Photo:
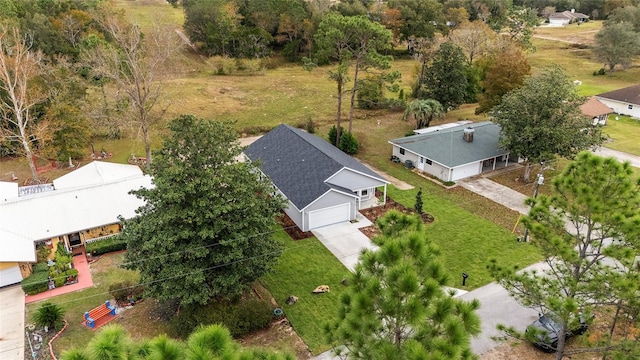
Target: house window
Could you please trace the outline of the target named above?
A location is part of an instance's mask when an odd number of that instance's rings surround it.
[[[366,196],[368,194],[368,190],[366,189],[361,191],[361,196]]]
[[[401,148],[400,147],[399,152],[401,155],[405,155],[405,149]]]
[[[426,164],[431,165],[432,165],[432,161],[428,159],[425,159],[426,163]]]
[[[633,109],[633,105],[631,104],[629,104],[628,107],[629,110],[632,110]]]
[[[420,157],[420,163],[424,163],[424,158],[422,157]]]

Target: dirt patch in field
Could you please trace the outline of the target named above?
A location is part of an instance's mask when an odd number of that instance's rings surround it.
[[[521,360],[551,360],[555,358],[555,354],[549,354],[541,351],[535,348],[531,345],[523,341],[515,340],[506,342],[487,352],[479,356],[480,360],[510,360],[514,359]]]
[[[310,359],[312,355],[304,341],[298,335],[287,319],[283,318],[272,322],[268,328],[260,330],[251,334],[242,337],[239,341],[244,347],[251,347],[268,348],[280,351],[285,350],[294,354],[297,359]]]

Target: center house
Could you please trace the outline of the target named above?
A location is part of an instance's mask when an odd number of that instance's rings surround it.
[[[308,231],[324,226],[355,220],[357,210],[384,204],[386,197],[386,187],[388,183],[384,178],[321,138],[285,124],[281,124],[246,148],[244,153],[250,160],[259,162],[261,170],[273,183],[277,189],[288,201],[288,206],[284,211],[302,231]],[[383,197],[380,202],[375,196],[376,187],[383,187]]]

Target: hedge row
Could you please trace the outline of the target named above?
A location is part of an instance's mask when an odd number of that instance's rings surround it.
[[[86,253],[94,255],[100,255],[111,252],[118,251],[126,249],[126,242],[118,236],[114,236],[109,238],[93,242],[86,244]]]
[[[40,293],[48,290],[48,285],[50,276],[47,264],[39,263],[33,266],[33,273],[22,281],[22,287],[25,294],[32,295]],[[53,278],[55,286],[58,287],[64,286],[68,278],[71,277],[75,279],[78,275],[78,270],[74,268],[73,269],[69,269],[57,275]]]
[[[47,264],[37,263],[33,268],[33,273],[27,277],[22,280],[22,287],[24,292],[28,295],[32,295],[43,292],[48,290],[48,285],[49,273]]]

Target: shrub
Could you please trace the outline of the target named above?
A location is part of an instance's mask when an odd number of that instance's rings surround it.
[[[46,258],[48,257],[51,252],[51,248],[50,250],[46,245],[42,244],[38,244],[36,247],[37,259],[37,263],[46,262]]]
[[[314,134],[315,132],[315,125],[310,115],[307,115],[306,121],[305,124],[306,131],[311,134]]]
[[[45,302],[38,308],[34,314],[32,319],[36,325],[43,327],[47,327],[50,329],[57,329],[62,322],[64,316],[64,312],[61,307],[57,305],[50,302]]]
[[[227,57],[216,56],[208,59],[207,63],[212,67],[215,75],[229,75],[233,73],[237,70],[236,68],[237,64],[235,59]]]
[[[213,302],[208,305],[204,306],[197,305],[184,307],[177,316],[170,321],[171,329],[174,336],[185,337],[193,331],[198,325],[221,324],[228,328],[234,337],[241,336],[256,330],[262,329],[267,326],[273,317],[272,309],[269,303],[257,299],[253,300],[244,300],[236,303],[226,300]]]
[[[346,132],[342,134],[341,135],[339,147],[342,151],[350,155],[356,154],[358,150],[359,146],[359,145],[355,137],[350,133]]]
[[[268,326],[273,317],[272,309],[269,303],[259,300],[248,300],[240,303],[237,308],[236,306],[235,319],[232,319],[233,324],[225,324],[231,331],[232,335],[237,336],[249,333],[264,328]]]
[[[22,285],[23,291],[28,295],[32,295],[43,292],[48,290],[48,281],[49,277],[48,274],[48,270],[43,272],[35,272],[31,275],[22,280]]]
[[[335,146],[336,142],[337,133],[337,129],[335,125],[333,125],[330,129],[328,133],[328,139],[331,144]],[[345,133],[345,131],[343,127],[341,125],[340,130],[341,135]]]
[[[383,102],[384,101],[383,84],[375,79],[364,79],[359,81],[359,89],[357,93],[357,107],[361,109],[380,109]]]
[[[135,284],[133,281],[127,280],[128,281],[118,282],[114,283],[109,286],[109,292],[112,297],[117,301],[126,301],[133,291]]]
[[[75,269],[68,269],[68,270],[64,272],[65,281],[76,279],[79,273],[77,269],[73,268]]]
[[[31,295],[46,291],[48,288],[49,271],[46,263],[39,263],[33,266],[33,273],[22,281],[22,286],[23,290],[27,295]]]
[[[119,236],[114,236],[108,238],[96,241],[86,244],[86,252],[95,255],[100,255],[111,252],[118,251],[126,249],[126,242]]]
[[[236,68],[238,72],[246,73],[251,75],[260,73],[264,70],[264,66],[261,59],[244,59],[238,58],[240,59],[236,59]]]

